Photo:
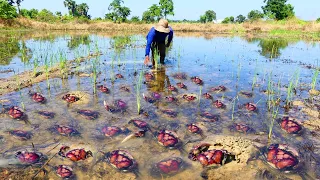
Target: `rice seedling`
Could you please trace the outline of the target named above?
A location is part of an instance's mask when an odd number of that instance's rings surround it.
[[[286,106],[289,107],[291,103],[293,95],[295,92],[295,90],[298,84],[299,80],[299,76],[300,74],[298,70],[296,71],[295,72],[290,81],[288,86],[287,91]]]
[[[45,65],[44,65],[46,77],[47,84],[47,88],[50,89],[50,85],[49,76],[50,75],[49,72],[49,63],[46,55],[45,61]]]
[[[253,91],[257,81],[257,74],[258,76],[257,67],[257,59],[256,61],[256,65],[255,69],[254,74],[252,85],[252,91]]]
[[[16,82],[18,87],[19,94],[21,102],[22,103],[20,103],[23,110],[25,110],[25,105],[23,101],[23,95],[21,91],[21,84],[19,75],[15,75]]]
[[[153,53],[155,54],[153,56],[154,60],[153,58],[155,70],[157,70],[159,65],[159,58],[160,58],[158,49],[156,47]]]
[[[36,57],[33,61],[33,76],[36,77],[39,65],[38,57],[37,59]]]
[[[96,58],[96,59],[92,61],[92,75],[93,79],[92,83],[93,87],[93,93],[96,94],[96,90],[97,78],[97,68],[98,58]]]
[[[240,101],[239,100],[237,95],[233,100],[232,103],[232,111],[231,118],[232,116],[232,121],[234,121],[234,114],[235,110],[236,100]]]
[[[202,86],[200,86],[199,89],[199,96],[198,105],[200,105],[202,93]]]
[[[311,86],[311,89],[314,90],[316,89],[317,79],[319,75],[319,69],[315,69],[313,74]]]
[[[66,54],[65,54],[61,51],[60,51],[59,58],[59,63],[60,71],[62,79],[65,79],[66,77],[66,76],[67,70],[66,72],[67,66],[66,67],[67,62]]]
[[[136,97],[137,109],[137,113],[140,114],[141,110],[141,94],[140,96],[141,92],[140,94],[142,84],[143,76],[143,70],[141,70],[140,73],[138,81],[136,83],[136,88],[135,86],[136,92]]]

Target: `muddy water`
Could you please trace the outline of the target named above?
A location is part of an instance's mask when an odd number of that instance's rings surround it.
[[[288,114],[300,123],[316,121],[319,117],[308,116],[303,110],[306,106],[313,111],[320,111],[311,105],[319,104],[319,97],[314,97],[312,104],[308,103],[310,84],[320,56],[319,43],[295,39],[230,37],[214,36],[179,36],[175,37],[173,46],[168,49],[166,64],[156,70],[143,66],[145,40],[143,35],[121,36],[107,36],[103,34],[75,34],[70,33],[39,37],[21,35],[15,38],[12,34],[2,40],[10,44],[11,50],[2,50],[1,71],[8,71],[0,74],[1,78],[11,77],[16,73],[29,70],[48,64],[52,66],[59,64],[61,58],[70,60],[99,51],[103,54],[97,58],[89,59],[80,65],[74,64],[74,72],[66,79],[51,79],[3,96],[0,98],[3,108],[3,113],[0,118],[1,147],[2,157],[0,164],[2,171],[1,177],[17,179],[32,178],[45,161],[50,160],[44,167],[46,173],[38,173],[37,178],[59,179],[55,172],[57,165],[67,165],[73,168],[75,179],[200,179],[204,178],[215,179],[285,179],[314,179],[320,177],[319,160],[319,124],[305,127],[302,134],[292,135],[283,132],[276,120],[273,127],[271,139],[267,139],[272,121],[272,111],[268,111],[268,84],[272,84],[280,100],[279,110],[276,119]],[[271,168],[263,159],[263,151],[255,147],[258,143],[260,147],[267,146],[271,143],[286,143],[300,151],[300,166],[294,171],[286,173]],[[217,149],[224,149],[238,156],[237,160],[217,168],[205,169],[199,163],[188,160],[188,153],[192,146],[201,142],[215,144]],[[139,130],[127,122],[136,118],[147,121],[152,129],[142,138],[134,138],[122,143],[120,142],[129,134],[122,134],[111,138],[103,136],[101,129],[105,126],[127,127],[132,133]],[[123,149],[129,151],[137,161],[138,169],[133,172],[120,172],[111,167],[104,158],[104,154],[115,149]],[[156,174],[152,168],[155,163],[170,157],[179,157],[184,160],[180,172],[174,175]],[[8,163],[8,159],[14,159],[14,154],[22,150],[41,152],[46,157],[41,163],[30,166]],[[137,114],[137,96],[136,89],[141,73],[153,73],[155,79],[148,81],[142,76],[140,96],[158,92],[163,97],[157,102],[152,104],[141,99],[141,107],[149,116]],[[153,133],[161,129],[176,131],[183,145],[175,149],[168,149],[161,146],[154,137]],[[62,145],[69,145],[72,149],[81,148],[92,151],[93,156],[83,161],[73,162],[56,154]],[[298,78],[295,92],[290,100],[302,102],[302,106],[293,106],[287,110],[282,108],[287,97],[288,86],[294,77]],[[25,121],[12,120],[4,110],[13,105],[23,108],[29,118]],[[128,109],[119,113],[110,113],[103,107],[103,102],[111,103],[118,99],[126,101]],[[71,126],[80,132],[80,136],[68,137],[62,136],[51,130],[56,125],[64,125]],[[31,131],[33,135],[30,140],[22,141],[8,134],[8,130],[18,130]],[[93,75],[93,65],[97,67],[97,85],[106,85],[110,90],[110,94],[104,94],[97,89],[94,94]],[[80,116],[76,111],[86,109],[99,112],[99,119],[88,120]],[[68,104],[62,100],[62,96],[71,92],[81,93],[80,101],[73,104]],[[42,93],[47,99],[45,104],[36,103],[28,96],[29,91]],[[255,131],[245,134],[234,131],[234,123],[245,123]],[[200,135],[188,133],[186,126],[190,123],[195,123],[203,130],[204,140]],[[215,107],[212,100],[207,100],[201,95],[207,91],[213,96],[213,100],[220,100],[225,104],[225,108],[221,109]],[[51,111],[57,115],[52,119],[45,119],[36,113],[41,110]],[[177,86],[181,81],[188,87],[172,93],[166,89],[170,85]],[[219,117],[217,121],[211,122],[199,115],[204,112],[208,112]],[[243,105],[249,102],[257,103],[257,112],[248,112]],[[210,92],[211,88],[222,84],[228,89],[224,92]],[[200,77],[204,83],[201,87],[189,80],[194,76]],[[162,111],[169,109],[177,112],[177,117],[166,116]],[[191,94],[197,97],[195,101],[189,102],[182,98],[186,94]],[[179,100],[174,103],[167,103],[165,97],[172,95]],[[176,73],[185,73],[186,79],[180,80],[175,78]],[[240,92],[251,92],[253,97],[242,96]],[[115,78],[116,74],[123,74],[123,79]],[[129,92],[125,91],[120,87],[126,87]],[[319,76],[316,85],[319,89]]]

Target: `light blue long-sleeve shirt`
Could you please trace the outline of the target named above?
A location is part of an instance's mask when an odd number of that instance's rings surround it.
[[[168,44],[169,46],[173,38],[173,31],[171,27],[169,25],[170,31],[169,33],[165,33],[156,31],[154,27],[151,28],[146,38],[147,38],[147,43],[146,48],[145,52],[146,50],[145,56],[148,56],[150,53],[151,45],[153,42],[164,43],[165,43],[167,35],[168,37]]]

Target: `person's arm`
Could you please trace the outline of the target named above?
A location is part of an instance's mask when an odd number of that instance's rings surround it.
[[[168,40],[167,47],[169,47],[172,41],[173,37],[173,30],[170,26],[169,29],[170,27],[169,37],[168,35]]]
[[[149,32],[147,36],[147,43],[145,51],[145,56],[149,56],[151,47],[151,45],[153,41],[155,34],[155,30],[153,27]]]

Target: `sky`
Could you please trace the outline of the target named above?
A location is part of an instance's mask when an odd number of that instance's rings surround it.
[[[256,9],[262,11],[260,7],[264,5],[263,0],[195,0],[197,1],[189,0],[173,0],[174,4],[174,8],[175,16],[168,16],[168,19],[181,20],[185,19],[192,20],[198,20],[200,16],[207,10],[213,10],[216,12],[218,21],[226,17],[231,16],[235,17],[241,14],[246,16],[249,11]],[[320,0],[288,0],[288,3],[292,4],[294,8],[297,17],[306,20],[315,20],[320,17]],[[63,4],[63,0],[24,0],[21,4],[21,8],[32,9],[30,8],[41,9],[47,9],[53,12],[59,11],[64,14],[68,12],[67,8],[65,8]],[[100,17],[104,17],[105,14],[108,13],[108,7],[112,0],[75,0],[78,4],[83,3],[87,3],[89,7],[89,13],[93,18]],[[149,8],[153,4],[158,4],[159,0],[124,0],[124,5],[131,9],[131,13],[130,17],[134,16],[138,16],[141,18],[143,12]]]

